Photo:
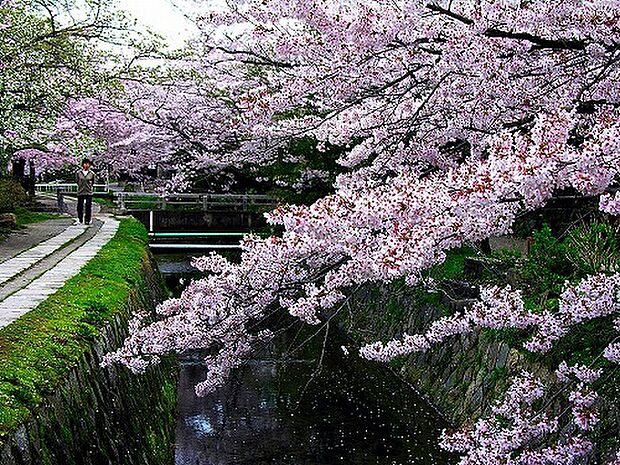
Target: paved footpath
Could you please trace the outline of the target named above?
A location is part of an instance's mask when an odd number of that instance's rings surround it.
[[[80,270],[118,231],[119,222],[111,216],[100,215],[93,226],[71,225],[58,235],[0,264],[0,285],[4,283],[0,288],[0,328],[4,327],[35,308],[48,297],[62,287],[66,281],[77,274]],[[20,283],[10,294],[5,290]]]
[[[39,261],[56,251],[69,242],[75,239],[86,231],[87,227],[81,224],[73,224],[57,235],[39,244],[0,264],[0,284],[4,283],[10,279],[26,270]]]
[[[0,264],[11,258],[61,233],[68,227],[74,223],[74,219],[69,217],[62,217],[58,219],[52,219],[27,225],[24,229],[19,229],[11,232],[7,237],[0,241]]]

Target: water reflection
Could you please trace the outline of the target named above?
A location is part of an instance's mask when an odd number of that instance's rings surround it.
[[[283,360],[282,353],[293,341],[286,335],[244,366],[236,370],[228,383],[214,394],[205,398],[197,398],[193,386],[205,378],[205,368],[198,357],[183,360],[180,372],[176,442],[176,465],[435,465],[446,465],[457,461],[438,449],[437,437],[446,424],[433,408],[400,379],[381,366],[358,358],[353,350],[347,356],[340,348],[348,343],[332,331],[318,374],[317,359],[322,350],[323,337],[318,337],[300,353],[295,353],[295,359]],[[170,288],[177,296],[187,281],[198,276],[190,264],[191,255],[157,255],[156,258]]]
[[[314,377],[316,365],[314,360],[275,361],[273,353],[266,353],[236,371],[229,383],[215,394],[202,399],[195,397],[193,386],[205,377],[205,367],[188,360],[182,366],[180,383],[176,448],[176,465],[250,465],[279,464],[284,465],[383,464],[449,464],[448,456],[438,450],[436,444],[439,431],[446,425],[432,408],[413,391],[390,373],[329,347],[320,374]]]
[[[200,273],[190,264],[196,255],[182,254],[157,254],[155,257],[159,270],[163,277],[167,287],[174,296],[179,296],[184,288],[191,280],[200,278]]]
[[[196,272],[196,269],[192,267],[191,262],[194,256],[199,256],[200,254],[191,255],[185,254],[157,254],[155,257],[159,270],[164,276],[175,276],[179,277],[184,274],[192,274]]]

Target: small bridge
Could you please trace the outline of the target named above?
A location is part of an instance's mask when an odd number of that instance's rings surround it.
[[[276,206],[276,201],[267,195],[245,194],[186,193],[177,193],[163,194],[118,192],[116,196],[118,208],[122,211],[135,211],[142,210],[155,211],[159,210],[210,211],[254,211],[271,209]]]
[[[274,208],[278,203],[270,196],[251,194],[192,193],[172,193],[164,194],[132,192],[115,192],[116,207],[121,213],[132,215],[144,224],[149,233],[151,248],[158,251],[171,250],[183,250],[238,249],[240,238],[266,225],[263,213]],[[36,184],[36,191],[44,195],[56,195],[58,208],[62,212],[67,212],[66,197],[75,197],[78,185],[70,183]],[[110,198],[109,185],[96,183],[93,196]]]
[[[265,224],[263,213],[272,209],[278,204],[269,196],[252,194],[178,193],[162,194],[121,192],[116,194],[117,205],[120,210],[137,218],[146,226],[149,232],[151,248],[158,251],[183,250],[238,249],[240,238]]]

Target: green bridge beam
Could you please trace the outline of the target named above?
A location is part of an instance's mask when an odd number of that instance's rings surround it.
[[[233,236],[240,237],[244,236],[248,234],[254,234],[249,232],[150,232],[148,236],[155,237],[212,237]],[[253,233],[259,235],[264,236],[268,235],[265,233]]]

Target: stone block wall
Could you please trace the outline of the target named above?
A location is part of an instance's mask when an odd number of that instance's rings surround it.
[[[103,356],[121,344],[128,332],[127,325],[131,313],[137,309],[151,308],[164,297],[164,287],[154,263],[149,256],[143,263],[144,285],[133,289],[125,310],[117,314],[92,343],[92,347],[48,400],[0,446],[0,464],[5,465],[172,465],[173,453],[177,380],[176,362],[169,361],[148,370],[146,374],[139,376],[131,374],[126,368],[117,366],[102,368],[100,364]]]
[[[413,355],[394,361],[391,366],[434,404],[455,424],[461,424],[475,419],[488,410],[495,400],[503,394],[508,379],[526,369],[544,378],[550,376],[546,370],[525,360],[524,355],[501,341],[495,340],[481,332],[458,336],[423,353]],[[402,291],[395,294],[389,287],[377,287],[358,292],[352,301],[350,317],[341,320],[348,331],[360,343],[373,342],[379,340],[385,341],[405,334],[416,334],[424,332],[431,323],[443,315],[445,308],[427,304],[421,305],[412,292]]]

